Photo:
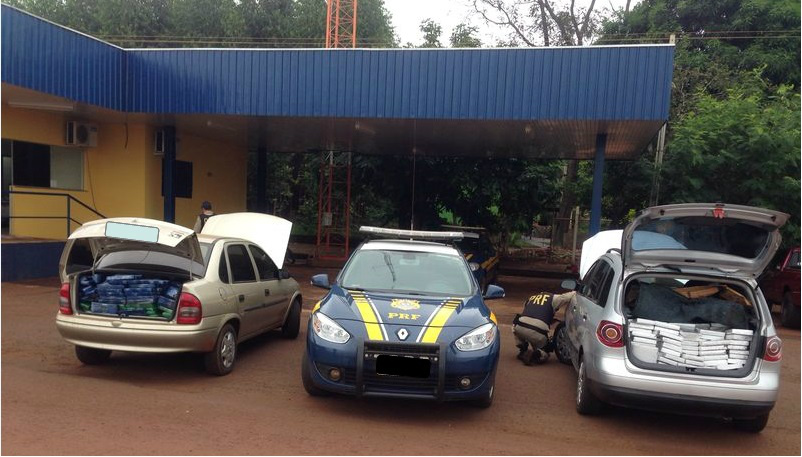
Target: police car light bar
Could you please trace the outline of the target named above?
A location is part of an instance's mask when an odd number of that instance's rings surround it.
[[[441,225],[441,227],[448,229],[464,230],[475,231],[484,231],[488,230],[485,227],[471,226],[446,225]]]
[[[478,238],[479,234],[453,231],[421,231],[397,229],[386,228],[367,226],[363,226],[358,230],[362,233],[376,235],[389,236],[401,238],[439,240],[459,240],[465,238]]]

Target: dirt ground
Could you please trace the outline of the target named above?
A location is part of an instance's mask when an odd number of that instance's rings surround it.
[[[527,295],[540,290],[556,290],[560,281],[502,276],[499,282],[508,291],[507,299],[490,302],[502,325],[502,348],[495,404],[485,411],[460,404],[342,398],[312,398],[305,393],[300,381],[300,364],[305,338],[305,324],[300,338],[289,342],[272,333],[242,344],[235,372],[225,378],[204,375],[198,355],[148,355],[115,353],[107,366],[82,366],[75,357],[72,346],[62,341],[54,326],[58,287],[57,280],[2,284],[2,454],[415,454],[704,454],[800,454],[800,332],[779,329],[784,343],[782,381],[779,399],[763,434],[742,434],[723,421],[611,408],[599,417],[581,417],[574,411],[574,369],[551,359],[546,365],[527,367],[516,360],[509,323]],[[304,325],[310,308],[324,291],[307,286],[310,275],[319,271],[297,266],[291,270],[304,289]]]

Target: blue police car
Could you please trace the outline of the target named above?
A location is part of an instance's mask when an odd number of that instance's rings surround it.
[[[456,241],[456,245],[462,252],[469,264],[474,276],[481,287],[482,291],[486,291],[488,285],[496,283],[498,276],[498,266],[500,258],[489,238],[487,234],[487,230],[483,227],[472,227],[448,225],[443,225],[443,229],[461,231],[465,236],[461,239]]]
[[[484,299],[503,298],[504,290],[491,284],[484,297],[462,253],[448,242],[463,238],[462,232],[427,232],[363,227],[360,231],[386,238],[369,240],[357,248],[332,284],[325,273],[312,277],[312,285],[329,289],[329,293],[314,307],[308,323],[307,344],[302,363],[302,383],[310,395],[322,395],[330,392],[360,396],[377,396],[445,400],[468,400],[486,408],[493,402],[495,375],[499,356],[500,340],[495,316],[485,304]]]

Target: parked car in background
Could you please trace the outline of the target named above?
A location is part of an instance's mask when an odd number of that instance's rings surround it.
[[[788,250],[779,259],[774,268],[768,269],[760,279],[760,287],[768,303],[781,305],[781,322],[784,327],[795,328],[800,328],[800,247],[797,246]]]
[[[359,396],[382,396],[414,399],[469,400],[485,408],[493,402],[500,343],[496,319],[483,300],[504,297],[504,290],[491,284],[484,298],[466,261],[455,247],[433,240],[446,241],[462,238],[462,234],[454,232],[426,232],[362,227],[361,232],[388,239],[369,240],[358,247],[334,282],[330,283],[327,274],[312,277],[312,285],[330,290],[313,309],[308,324],[307,343],[302,362],[302,382],[309,395],[319,395],[330,392]]]
[[[166,353],[177,352],[202,352],[207,372],[217,375],[229,374],[234,368],[238,343],[269,330],[280,328],[284,337],[293,338],[298,336],[302,299],[297,282],[282,268],[291,226],[289,221],[269,215],[249,213],[236,213],[210,217],[200,235],[187,228],[156,220],[126,217],[98,220],[83,225],[69,236],[60,261],[61,288],[56,326],[63,338],[74,345],[77,358],[87,365],[104,363],[114,351]]]
[[[455,242],[457,246],[462,252],[465,258],[469,263],[474,276],[480,285],[482,292],[486,291],[489,284],[496,284],[498,279],[498,267],[500,258],[489,237],[487,231],[484,227],[469,227],[449,225],[442,225],[444,229],[463,232],[465,237]]]
[[[788,220],[788,214],[745,206],[697,203],[660,206],[646,209],[617,237],[606,237],[609,244],[597,258],[587,258],[591,264],[578,285],[572,280],[564,280],[563,287],[577,291],[576,302],[566,310],[565,323],[555,337],[557,345],[564,347],[577,372],[576,409],[581,414],[595,414],[605,403],[655,410],[730,418],[739,429],[755,432],[764,429],[776,400],[780,376],[781,343],[773,325],[770,310],[758,287],[757,278],[770,261],[780,243],[778,228]]]

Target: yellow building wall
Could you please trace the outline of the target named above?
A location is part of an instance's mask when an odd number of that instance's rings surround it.
[[[178,129],[177,133],[176,160],[193,162],[193,186],[192,199],[176,198],[175,223],[192,228],[200,211],[201,204],[205,199],[212,203],[214,212],[218,214],[246,211],[247,179],[247,151],[246,147],[208,139],[185,133]],[[163,199],[161,195],[161,158],[156,158],[147,165],[147,174],[153,182],[148,186],[147,200],[148,214],[160,220],[163,215]]]
[[[127,216],[163,219],[163,199],[161,195],[161,159],[152,152],[154,127],[146,124],[127,124],[98,123],[98,147],[84,148],[84,165],[83,190],[70,190],[16,186],[11,189],[19,191],[68,193],[107,217]],[[193,199],[176,198],[176,223],[192,228],[202,200],[212,201],[216,213],[244,211],[246,206],[247,149],[243,146],[235,146],[186,134],[178,130],[177,160],[193,161]],[[65,197],[12,195],[10,205],[10,235],[63,240],[67,235]],[[46,111],[14,108],[2,105],[2,138],[60,146],[64,144],[64,125],[67,120],[76,118],[70,113],[55,113]],[[99,217],[73,201],[70,210],[73,218],[82,224]],[[61,219],[16,219],[12,216],[53,216]],[[71,223],[71,231],[79,225]]]

